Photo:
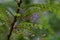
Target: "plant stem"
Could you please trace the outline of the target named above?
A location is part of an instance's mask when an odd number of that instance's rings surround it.
[[[8,35],[8,39],[6,40],[10,40],[10,38],[12,34],[14,27],[14,25],[17,20],[17,16],[14,16],[14,20],[12,24],[11,25],[10,31]],[[16,13],[18,14],[20,10],[19,8],[22,2],[22,0],[21,0],[18,2],[17,3],[18,9],[17,7]]]

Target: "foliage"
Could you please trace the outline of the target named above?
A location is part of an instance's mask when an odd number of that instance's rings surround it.
[[[14,26],[13,25],[14,30],[13,31],[10,39],[13,40],[60,40],[60,39],[56,33],[58,32],[56,31],[60,31],[60,24],[59,26],[60,22],[60,3],[56,2],[58,1],[52,0],[47,0],[43,2],[45,3],[42,3],[38,0],[37,1],[35,0],[31,1],[33,0],[23,0],[23,1],[20,6],[20,7],[17,8],[20,9],[19,13],[16,12],[17,6],[16,2],[12,0],[11,1],[7,1],[3,3],[4,2],[0,3],[0,40],[7,40],[8,36],[7,35],[9,34],[10,30],[11,27],[13,22],[14,22]],[[15,19],[14,20],[15,16],[17,20],[16,21],[15,23],[14,21]]]

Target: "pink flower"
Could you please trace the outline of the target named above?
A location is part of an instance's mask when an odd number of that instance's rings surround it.
[[[38,19],[38,13],[34,13],[31,17],[31,20],[29,21],[34,22]]]

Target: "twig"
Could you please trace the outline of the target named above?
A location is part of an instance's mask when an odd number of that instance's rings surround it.
[[[14,16],[14,20],[12,24],[11,25],[10,31],[8,35],[8,39],[6,40],[10,40],[10,38],[12,34],[14,27],[14,25],[17,20],[17,16]],[[17,3],[18,9],[17,7],[16,13],[18,14],[20,10],[19,8],[22,2],[22,0],[21,0],[18,2]],[[18,1],[19,0],[17,0],[17,1]]]

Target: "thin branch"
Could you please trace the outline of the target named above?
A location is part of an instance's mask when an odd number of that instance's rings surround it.
[[[13,13],[8,9],[7,8],[7,12],[8,12],[14,17]]]
[[[12,24],[11,25],[10,31],[8,35],[8,39],[6,40],[10,40],[10,38],[12,34],[14,27],[15,23],[17,20],[17,16],[14,16],[14,20]],[[16,13],[19,13],[20,9],[19,8],[22,2],[22,0],[21,0],[18,2],[17,3],[18,9],[17,7]],[[17,0],[17,1],[18,1],[19,0]]]

